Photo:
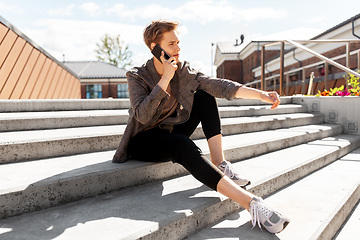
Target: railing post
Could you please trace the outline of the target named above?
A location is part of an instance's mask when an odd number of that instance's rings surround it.
[[[286,76],[286,88],[285,95],[288,96],[289,94],[289,73],[287,73]]]
[[[301,94],[303,94],[304,96],[305,92],[305,85],[306,75],[305,68],[303,68],[302,71],[302,85]]]
[[[261,90],[264,90],[265,78],[265,46],[263,45],[261,49]]]
[[[276,77],[274,77],[274,91],[276,91]]]
[[[281,97],[282,93],[283,84],[284,74],[284,44],[285,46],[284,42],[281,42],[280,57],[280,80],[279,78],[280,84],[279,94]]]
[[[346,47],[346,67],[349,68],[350,68],[350,44],[351,43],[347,42]]]
[[[313,91],[312,90],[313,81],[314,77],[314,72],[311,72],[310,78],[309,81],[308,90],[307,95],[311,95]]]
[[[329,63],[325,62],[325,71],[324,82],[325,80],[324,86],[325,84],[324,88],[327,90],[329,90],[328,87],[328,64]]]

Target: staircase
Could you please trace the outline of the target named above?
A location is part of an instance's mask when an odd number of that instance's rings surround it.
[[[127,123],[129,101],[117,99],[103,100],[68,100],[0,101],[0,240],[37,239],[185,239],[333,239],[355,239],[359,230],[360,208],[358,203],[360,198],[360,135],[343,134],[342,125],[325,124],[323,114],[309,113],[305,106],[294,104],[291,97],[284,97],[278,109],[270,111],[270,106],[254,100],[218,100],[220,114],[222,119],[223,145],[226,158],[243,174],[253,181],[248,190],[266,199],[269,204],[289,215],[293,219],[285,230],[275,236],[257,228],[251,230],[250,215],[236,203],[198,182],[179,165],[171,163],[149,163],[130,161],[123,164],[112,164],[111,160]],[[210,159],[209,150],[200,126],[191,137]]]

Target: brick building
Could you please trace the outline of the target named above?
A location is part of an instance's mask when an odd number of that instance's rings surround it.
[[[282,39],[271,40],[251,41],[246,44],[218,43],[217,45],[214,64],[217,66],[217,77],[226,78],[245,84],[252,87],[260,88],[261,68],[261,46],[268,43],[289,39],[290,37],[285,35]],[[302,93],[301,84],[303,76],[309,77],[311,72],[314,72],[315,76],[313,89],[322,91],[325,87],[323,82],[324,69],[325,63],[311,54],[290,44],[285,44],[284,67],[284,72],[287,78],[289,88],[286,93],[290,95]],[[358,40],[360,37],[360,14],[359,14],[311,38],[311,40],[346,39],[354,39]],[[280,44],[266,46],[265,57],[265,65],[266,89],[279,91],[280,54]],[[346,43],[309,43],[304,45],[316,52],[321,54],[345,66],[346,66]],[[347,83],[344,77],[345,73],[341,70],[329,65],[328,88],[339,86]],[[353,70],[359,68],[360,43],[349,43],[349,55],[350,55],[348,67]],[[298,37],[297,39],[310,39],[305,37],[303,38]]]
[[[273,41],[253,41],[245,43],[239,44],[236,40],[236,44],[230,43],[218,43],[216,47],[215,58],[214,64],[217,68],[217,77],[229,79],[243,84],[251,82],[255,79],[252,69],[260,65],[261,59],[260,57],[261,47],[264,44],[272,42]],[[270,46],[267,50],[266,55],[267,58],[271,58],[279,54],[278,46],[273,48],[273,50]]]
[[[107,63],[102,62],[98,61],[68,61],[63,64],[73,71],[79,76],[81,83],[81,98],[87,98],[85,99],[94,98],[128,98],[128,87],[126,77],[126,70]]]

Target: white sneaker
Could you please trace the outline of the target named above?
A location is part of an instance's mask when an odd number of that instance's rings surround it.
[[[241,187],[245,187],[251,184],[250,180],[249,180],[237,173],[237,171],[233,168],[232,164],[228,161],[224,160],[221,164],[217,166],[221,171],[231,179],[238,185]]]
[[[258,197],[254,197],[251,201],[250,203],[250,207],[249,211],[250,211],[253,228],[254,228],[257,223],[261,230],[261,224],[268,232],[273,233],[278,233],[280,232],[289,224],[290,220],[287,216],[275,210],[266,204],[262,198]]]

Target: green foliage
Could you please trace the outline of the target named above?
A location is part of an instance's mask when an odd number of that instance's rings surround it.
[[[330,88],[330,91],[329,96],[333,96],[334,95],[338,92],[340,92],[344,91],[344,87],[345,88],[343,84],[341,87]]]
[[[360,90],[360,86],[359,77],[356,77],[352,74],[348,74],[347,78],[345,78],[347,81],[347,85],[348,83],[349,88],[359,91]],[[356,71],[360,73],[360,70]]]
[[[131,57],[132,57],[132,53],[125,44],[121,39],[120,41],[120,35],[114,36],[116,37],[112,37],[108,34],[104,34],[106,35],[101,39],[101,44],[97,43],[97,48],[95,51],[97,54],[97,59],[114,65],[123,68],[132,64]]]

